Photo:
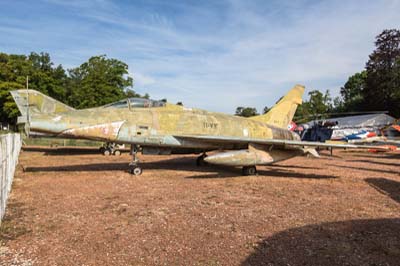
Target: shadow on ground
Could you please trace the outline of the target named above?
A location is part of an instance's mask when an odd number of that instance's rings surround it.
[[[361,167],[357,167],[341,165],[331,164],[331,166],[335,166],[335,167],[351,169],[366,171],[369,171],[381,173],[395,174],[399,174],[400,172],[400,171],[396,170],[391,170],[377,169]]]
[[[356,265],[399,265],[400,259],[400,219],[377,219],[375,220],[354,220],[319,224],[290,229],[271,236],[258,243],[258,245],[255,250],[250,256],[246,258],[242,265]]]
[[[197,167],[195,164],[195,157],[184,157],[180,158],[176,158],[151,162],[140,162],[143,171],[150,170],[174,170],[183,171],[198,172],[202,174],[190,176],[187,178],[210,178],[233,177],[242,176],[241,169],[239,168],[212,165],[201,167]],[[55,172],[94,171],[129,171],[128,162],[123,163],[94,163],[86,164],[64,165],[56,166],[34,167],[24,167],[24,172]],[[304,166],[282,166],[276,165],[274,166],[268,166],[267,170],[263,167],[259,167],[258,173],[261,175],[278,177],[301,178],[320,179],[335,178],[335,176],[312,174],[297,173],[295,168],[304,169],[310,169]],[[287,168],[293,169],[293,171],[284,170]]]
[[[379,161],[363,160],[351,160],[351,162],[356,162],[367,163],[380,164],[378,165],[391,166],[400,167],[400,164],[396,163],[381,162]]]
[[[376,154],[372,153],[360,153],[359,154],[355,154],[351,155],[354,157],[365,158],[384,159],[400,159],[400,153],[380,153]]]
[[[383,194],[387,195],[388,196],[397,202],[400,203],[400,182],[384,178],[368,178],[364,180],[370,185]],[[397,233],[400,234],[400,231]]]

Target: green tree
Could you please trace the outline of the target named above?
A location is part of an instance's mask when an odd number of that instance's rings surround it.
[[[331,111],[332,109],[331,99],[330,94],[328,89],[325,93],[325,94],[318,90],[314,90],[309,92],[309,94],[310,98],[308,102],[310,110],[310,113],[313,115],[321,114],[325,114]]]
[[[360,111],[364,109],[365,104],[364,93],[364,89],[366,85],[367,71],[362,71],[351,76],[340,90],[340,92],[342,99],[342,103],[338,102],[336,99],[335,106],[337,110],[341,103],[342,104],[341,109],[341,111],[345,112],[354,111]]]
[[[294,121],[299,122],[304,122],[313,119],[325,118],[329,112],[333,110],[332,100],[330,96],[329,90],[326,91],[324,95],[320,90],[313,90],[308,93],[309,100],[303,101],[303,104],[298,106],[297,110],[294,117]]]
[[[367,76],[363,95],[366,103],[365,106],[367,110],[386,110],[396,117],[400,116],[400,77],[399,79],[400,73],[400,31],[396,29],[392,29],[388,30],[385,30],[380,34],[376,38],[375,44],[376,48],[369,57],[369,60],[366,65]]]
[[[297,107],[297,109],[293,119],[296,123],[301,123],[306,122],[315,118],[310,114],[310,110],[308,101],[303,101],[303,103]]]
[[[70,94],[67,101],[73,106],[79,108],[86,108],[98,106],[120,100],[126,97],[125,91],[133,85],[133,79],[128,76],[128,65],[116,59],[109,59],[104,55],[91,57],[89,60],[78,67],[68,71],[70,76]]]
[[[61,65],[54,67],[49,55],[46,53],[37,54],[32,52],[29,56],[0,53],[0,86],[1,90],[0,97],[0,113],[1,119],[11,123],[15,121],[15,118],[18,114],[18,110],[11,97],[9,91],[11,90],[25,88],[26,78],[28,75],[30,80],[29,85],[30,88],[40,91],[63,102],[65,94],[65,86],[67,79],[67,77]]]
[[[256,108],[250,107],[237,107],[235,114],[237,116],[249,117],[258,115]]]
[[[137,93],[133,90],[131,89],[127,89],[125,92],[125,97],[128,98],[144,98],[149,99],[149,95],[147,93],[143,96]]]
[[[333,110],[332,108],[333,113],[341,113],[346,112],[347,108],[344,103],[343,99],[340,97],[338,96],[333,99]]]
[[[29,64],[27,60],[26,56],[10,55],[4,53],[0,53],[0,116],[1,122],[5,122],[12,123],[18,114],[18,110],[11,96],[10,91],[14,89],[19,89],[23,88],[24,81],[23,76],[29,74]]]
[[[80,66],[69,70],[67,74],[62,65],[55,66],[48,53],[43,53],[38,54],[33,52],[28,55],[29,56],[0,53],[0,115],[1,121],[14,122],[19,112],[9,92],[10,90],[26,88],[26,77],[29,76],[29,88],[37,90],[58,100],[76,108],[84,108],[102,105],[128,97],[138,97],[149,98],[148,93],[142,96],[131,89],[134,80],[128,76],[128,65],[116,59],[108,59],[105,55],[92,57]]]
[[[22,89],[24,87],[20,84],[15,82],[0,82],[0,122],[4,121],[10,123],[16,122],[15,121],[17,117],[18,117],[19,113],[18,109],[10,93],[11,89],[12,90]]]
[[[394,73],[393,80],[394,78],[394,83],[397,84],[397,89],[394,90],[394,99],[397,99],[397,103],[399,103],[399,105],[397,105],[397,110],[395,108],[395,111],[397,111],[397,115],[396,117],[400,117],[400,114],[398,113],[400,108],[400,100],[399,102],[400,96],[400,59],[399,57],[396,61],[394,69]]]
[[[36,90],[40,91],[47,95],[60,101],[65,102],[66,92],[67,76],[64,69],[61,65],[54,67],[54,63],[52,62],[48,53],[43,53],[38,54],[32,52],[28,57],[31,67],[29,77],[29,87]]]

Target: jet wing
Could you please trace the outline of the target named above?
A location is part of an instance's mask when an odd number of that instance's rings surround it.
[[[174,136],[175,138],[180,139],[194,141],[213,143],[227,143],[232,144],[236,143],[241,144],[251,144],[268,145],[272,145],[292,147],[302,147],[300,148],[309,147],[317,147],[338,148],[361,149],[373,149],[377,150],[388,151],[388,148],[370,145],[339,144],[327,143],[315,142],[296,140],[274,139],[260,139],[241,137],[210,136],[198,135],[187,135],[183,136]]]

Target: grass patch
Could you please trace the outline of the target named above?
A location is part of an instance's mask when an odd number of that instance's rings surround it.
[[[5,241],[14,240],[21,236],[31,232],[31,230],[26,228],[25,226],[16,226],[13,222],[13,221],[7,219],[3,219],[5,220],[1,223],[0,230],[0,239],[1,241]]]
[[[31,230],[26,228],[23,222],[24,212],[24,204],[19,202],[10,202],[7,206],[7,211],[5,216],[1,224],[0,229],[0,240],[5,241],[9,240],[13,240],[21,236],[31,232]]]

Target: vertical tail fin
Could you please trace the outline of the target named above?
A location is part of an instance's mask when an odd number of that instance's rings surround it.
[[[22,116],[27,116],[28,110],[30,114],[40,113],[45,114],[60,113],[68,111],[75,110],[75,109],[60,102],[52,98],[37,91],[33,90],[27,90],[23,89],[21,90],[17,90],[11,91],[12,96],[14,99],[20,112],[21,112]]]
[[[30,122],[30,118],[38,114],[51,114],[67,112],[75,109],[56,100],[37,91],[33,90],[24,90],[17,90],[11,91],[12,96],[18,108],[21,113],[17,120],[17,124],[25,124],[25,130],[29,135]]]
[[[302,103],[302,98],[305,88],[304,86],[300,85],[295,85],[290,91],[273,106],[270,111],[263,115],[255,116],[250,118],[250,119],[263,122],[280,128],[287,128],[289,124],[292,120],[295,113],[298,105]]]

